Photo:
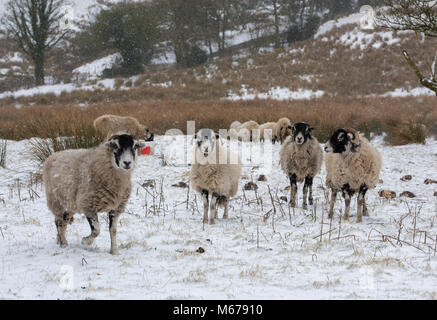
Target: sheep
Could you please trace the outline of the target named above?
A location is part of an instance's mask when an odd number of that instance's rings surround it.
[[[229,134],[231,139],[237,140],[238,138],[238,132],[242,124],[238,121],[233,121],[230,127]]]
[[[93,124],[96,131],[104,136],[109,137],[113,135],[117,132],[122,131],[133,136],[137,139],[142,139],[146,141],[154,141],[154,135],[147,126],[141,125],[138,120],[134,118],[129,116],[123,117],[109,114],[105,114],[95,119]]]
[[[238,136],[240,140],[245,141],[253,141],[256,136],[259,140],[259,124],[256,122],[252,120],[249,121],[245,122],[239,127],[238,132]]]
[[[261,141],[265,141],[265,130],[271,130],[271,137],[270,137],[273,144],[277,141],[277,138],[275,130],[276,126],[276,122],[268,122],[259,126],[260,134],[260,139]]]
[[[209,129],[201,129],[194,137],[196,143],[195,150],[195,160],[190,173],[190,182],[193,189],[202,195],[204,206],[204,212],[203,221],[212,224],[217,216],[217,206],[224,207],[223,219],[228,219],[228,199],[237,193],[239,180],[241,173],[241,161],[237,154],[232,153],[229,148],[221,143],[219,136]],[[208,217],[208,205],[210,207],[209,220]],[[209,195],[211,195],[211,201],[209,205]]]
[[[362,215],[368,216],[368,212],[365,200],[366,191],[375,187],[379,181],[379,176],[382,163],[381,156],[377,149],[372,146],[366,138],[355,130],[346,128],[336,130],[330,139],[326,144],[325,149],[327,153],[326,158],[326,169],[327,171],[326,184],[331,190],[331,200],[329,213],[329,217],[332,218],[337,192],[341,191],[345,200],[345,219],[349,219],[350,202],[353,195],[358,191],[357,206],[357,222],[362,222]]]
[[[119,216],[124,210],[131,192],[131,175],[136,163],[135,151],[138,147],[138,142],[130,135],[121,133],[113,136],[95,148],[89,149],[67,150],[52,154],[43,164],[43,179],[45,186],[48,207],[55,217],[55,223],[57,230],[57,242],[62,247],[67,247],[66,233],[67,225],[73,222],[74,213],[84,213],[91,228],[91,235],[82,239],[82,244],[91,245],[100,232],[100,227],[98,219],[98,212],[108,211],[109,229],[111,240],[111,254],[118,254],[116,239],[116,229]]]
[[[282,170],[286,173],[290,180],[290,203],[291,207],[295,207],[296,203],[297,186],[297,182],[304,182],[303,191],[303,209],[307,209],[307,195],[309,189],[309,204],[312,205],[313,203],[312,189],[313,179],[320,171],[323,160],[323,151],[318,141],[311,133],[312,127],[305,123],[300,122],[292,125],[292,135],[287,138],[283,144],[280,151],[280,163]]]
[[[284,143],[287,137],[291,135],[291,128],[292,130],[291,121],[287,118],[280,118],[276,124],[275,131],[275,135],[282,145]]]

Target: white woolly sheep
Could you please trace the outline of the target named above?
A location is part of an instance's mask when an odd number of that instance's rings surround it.
[[[238,136],[240,140],[245,141],[253,141],[256,136],[259,140],[259,124],[256,122],[252,120],[245,122],[239,127],[238,132]]]
[[[228,218],[228,204],[229,198],[235,195],[238,190],[238,184],[241,173],[241,162],[237,154],[232,153],[229,148],[221,143],[219,136],[209,129],[201,129],[195,136],[196,147],[195,148],[195,162],[192,167],[190,175],[190,180],[192,188],[201,194],[204,202],[204,214],[203,221],[212,224],[217,216],[217,206],[224,207],[223,219]],[[208,207],[210,206],[209,219],[208,218]],[[211,195],[211,201],[209,205],[209,195]]]
[[[294,208],[296,204],[297,182],[304,182],[303,191],[303,209],[307,209],[307,195],[309,190],[308,200],[310,205],[313,205],[312,187],[313,179],[320,171],[323,160],[323,151],[318,141],[311,133],[312,127],[305,123],[296,123],[292,128],[292,135],[287,138],[281,147],[280,156],[280,162],[282,170],[286,173],[290,180],[290,205]]]
[[[242,125],[241,122],[237,121],[232,122],[232,123],[230,127],[229,134],[231,138],[235,140],[238,139],[238,133],[241,126]]]
[[[154,135],[147,126],[140,124],[137,119],[129,116],[124,117],[120,116],[106,114],[101,116],[94,120],[93,124],[96,131],[101,134],[107,137],[111,137],[113,135],[118,132],[124,132],[132,136],[137,139],[142,139],[148,141],[153,141]]]
[[[340,129],[335,131],[325,147],[326,154],[326,169],[327,171],[326,184],[331,190],[331,200],[329,214],[330,219],[333,215],[334,206],[337,195],[337,192],[341,191],[345,200],[345,219],[349,219],[350,202],[353,195],[358,191],[357,208],[357,222],[362,222],[362,215],[367,216],[368,212],[365,200],[365,196],[368,189],[374,188],[379,181],[379,176],[382,163],[381,156],[377,149],[373,147],[365,137],[353,129]]]
[[[286,139],[286,138],[292,134],[291,129],[292,129],[291,122],[288,118],[280,118],[276,124],[275,133],[275,135],[282,145]]]
[[[91,245],[100,232],[100,226],[98,220],[98,212],[108,211],[109,229],[111,240],[111,254],[117,254],[116,232],[118,217],[124,210],[131,192],[131,174],[136,162],[135,149],[138,148],[138,144],[131,135],[119,134],[112,137],[97,147],[92,149],[67,150],[55,153],[45,160],[43,167],[43,178],[45,186],[47,199],[47,205],[55,217],[55,224],[57,228],[57,242],[62,247],[67,246],[66,233],[67,225],[73,222],[74,213],[84,213],[89,223],[91,230],[91,235],[82,239],[82,244]]]
[[[260,139],[261,141],[265,141],[266,135],[265,137],[265,132],[266,130],[270,130],[271,132],[271,139],[272,143],[275,143],[277,141],[276,130],[276,123],[274,122],[268,122],[259,126],[260,134]]]

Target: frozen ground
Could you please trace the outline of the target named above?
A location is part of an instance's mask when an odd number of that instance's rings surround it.
[[[354,205],[350,221],[339,221],[340,200],[336,205],[337,212],[332,222],[327,219],[323,186],[325,170],[315,180],[315,206],[306,211],[301,210],[301,198],[296,211],[289,211],[286,202],[277,200],[289,194],[284,189],[289,182],[277,165],[279,146],[273,146],[273,170],[258,169],[253,164],[244,168],[238,196],[232,200],[229,220],[218,219],[215,225],[202,225],[201,198],[190,191],[187,204],[187,189],[170,186],[181,181],[188,181],[189,166],[171,166],[172,161],[162,156],[168,153],[161,136],[156,143],[154,156],[141,156],[133,180],[133,192],[127,208],[120,221],[118,236],[120,256],[112,256],[108,253],[110,244],[106,214],[100,214],[101,233],[92,248],[81,245],[81,237],[89,234],[89,227],[83,215],[78,215],[67,231],[69,246],[63,250],[57,246],[54,220],[45,203],[44,187],[40,184],[28,185],[30,173],[37,172],[30,158],[28,141],[8,142],[7,169],[0,168],[0,299],[18,298],[67,299],[292,299],[331,299],[335,298],[356,299],[437,299],[437,258],[436,253],[437,219],[437,184],[424,185],[426,178],[437,179],[437,141],[429,138],[426,145],[411,145],[399,147],[384,147],[380,138],[373,142],[383,154],[382,184],[368,194],[370,214],[361,224],[356,222]],[[390,201],[378,197],[377,192],[384,188],[399,193],[408,189],[418,197],[411,199],[397,197]],[[253,191],[242,191],[242,187],[253,177],[259,188],[257,194]],[[155,187],[141,187],[149,179],[155,180]],[[276,209],[274,216],[268,186],[270,186]],[[267,182],[256,181],[260,173],[266,173]],[[399,179],[406,174],[412,175],[412,181],[404,182]],[[163,198],[159,193],[163,182]],[[205,253],[196,252],[201,246]]]

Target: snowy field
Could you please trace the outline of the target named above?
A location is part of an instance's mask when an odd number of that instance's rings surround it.
[[[324,169],[314,182],[315,204],[306,211],[301,209],[301,185],[299,185],[299,206],[291,211],[281,197],[288,197],[288,180],[278,166],[279,146],[273,146],[273,167],[271,171],[252,165],[244,167],[238,195],[231,202],[229,220],[217,219],[215,225],[202,225],[202,199],[189,189],[171,186],[182,181],[188,182],[189,166],[175,166],[165,156],[164,138],[158,137],[153,156],[141,156],[133,177],[133,190],[126,212],[121,216],[118,232],[120,256],[109,255],[110,241],[106,214],[100,214],[101,233],[92,247],[81,245],[81,238],[89,234],[89,226],[83,215],[76,215],[74,223],[67,230],[68,248],[57,247],[54,218],[46,207],[44,189],[41,183],[29,185],[30,174],[38,171],[30,158],[28,141],[9,142],[6,169],[0,168],[0,299],[272,299],[437,299],[437,260],[436,247],[437,225],[437,184],[424,184],[425,179],[437,179],[437,140],[428,139],[426,145],[412,145],[397,147],[384,146],[380,137],[372,140],[383,155],[382,183],[368,193],[369,216],[360,223],[356,222],[354,199],[349,222],[338,219],[342,204],[338,199],[334,220],[328,220]],[[382,188],[397,192],[396,199],[387,200],[377,195]],[[243,186],[252,179],[259,186],[258,191],[243,191]],[[398,197],[405,190],[413,192],[416,198]],[[412,180],[403,182],[399,179],[406,174],[412,175]],[[267,182],[256,181],[261,173],[266,174]],[[268,187],[270,187],[276,214],[274,212]]]

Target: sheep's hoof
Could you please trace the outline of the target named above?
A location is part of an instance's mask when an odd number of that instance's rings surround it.
[[[61,243],[58,242],[60,248],[66,248],[68,246],[68,242],[64,241],[66,242],[59,242]]]
[[[309,200],[309,205],[313,205],[313,200],[314,199],[310,198],[309,198],[308,202]]]
[[[362,222],[362,217],[357,217],[357,222],[360,223]]]
[[[295,208],[296,204],[295,203],[290,201],[289,203],[290,207]]]
[[[82,244],[85,245],[89,246],[93,244],[94,240],[94,238],[90,237],[83,237],[82,240]]]
[[[307,205],[305,204],[302,205],[303,210],[307,210]]]
[[[228,215],[223,215],[223,219],[228,219]]]
[[[59,236],[57,239],[57,244],[62,248],[64,248],[68,246],[68,244],[67,240],[63,240],[59,239]]]
[[[119,251],[118,248],[113,248],[115,249],[111,248],[110,253],[110,254],[115,255],[119,255]]]
[[[210,219],[209,222],[210,225],[216,224],[215,223],[214,219]]]
[[[349,216],[344,215],[344,220],[349,220]]]

